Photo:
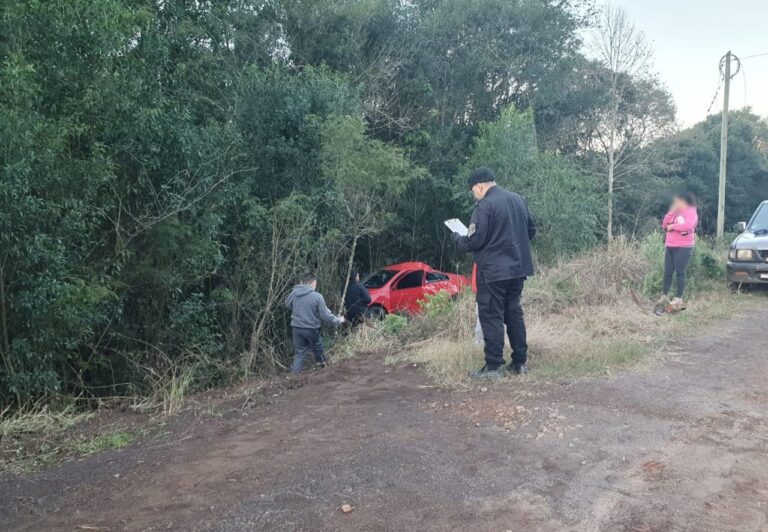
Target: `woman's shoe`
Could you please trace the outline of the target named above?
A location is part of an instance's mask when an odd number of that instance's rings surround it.
[[[665,308],[666,312],[670,313],[674,313],[682,311],[686,309],[686,307],[683,302],[682,298],[674,298]]]

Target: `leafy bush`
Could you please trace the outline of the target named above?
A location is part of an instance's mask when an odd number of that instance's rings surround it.
[[[513,105],[502,111],[501,116],[494,122],[481,124],[479,136],[475,140],[472,156],[462,169],[462,176],[467,175],[475,167],[486,166],[492,168],[500,185],[525,197],[537,222],[537,236],[533,242],[540,261],[547,263],[585,249],[596,243],[599,230],[600,195],[595,180],[581,171],[575,164],[556,154],[541,151],[537,148],[533,110],[519,111]]]
[[[624,291],[626,287],[637,287],[642,284],[648,270],[648,260],[641,251],[643,247],[619,237],[609,246],[599,246],[571,257],[561,259],[549,266],[542,267],[527,284],[524,294],[524,302],[546,312],[557,312],[574,305],[600,305],[614,302],[625,297]]]
[[[383,333],[390,336],[397,336],[407,327],[408,321],[406,317],[398,314],[389,314],[383,319],[382,328]]]
[[[725,283],[726,276],[725,267],[727,248],[719,246],[704,238],[699,238],[694,249],[687,271],[686,296],[695,294],[710,289],[715,285],[721,285]],[[665,247],[662,233],[656,232],[648,235],[641,243],[642,252],[649,265],[648,271],[645,276],[642,283],[642,292],[649,297],[658,297],[663,286]],[[673,278],[673,291],[676,282]]]
[[[448,291],[442,291],[435,294],[428,294],[425,299],[421,303],[422,313],[426,316],[436,318],[443,317],[449,314],[454,310],[455,304],[454,298]]]

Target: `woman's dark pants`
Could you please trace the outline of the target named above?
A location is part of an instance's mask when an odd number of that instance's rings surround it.
[[[682,298],[686,285],[686,271],[693,252],[693,247],[667,247],[665,253],[664,269],[663,292],[666,295],[670,290],[672,285],[673,275],[676,275],[677,280],[676,291],[676,297]]]

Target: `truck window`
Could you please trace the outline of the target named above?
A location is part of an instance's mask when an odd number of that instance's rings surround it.
[[[748,227],[748,230],[753,233],[759,230],[768,230],[768,205],[762,204],[758,209],[753,216]]]

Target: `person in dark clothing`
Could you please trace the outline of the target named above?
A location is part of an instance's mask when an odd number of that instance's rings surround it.
[[[452,233],[452,238],[461,251],[473,253],[477,269],[477,304],[485,345],[485,364],[481,370],[469,373],[472,378],[501,378],[505,369],[503,354],[505,324],[512,349],[512,361],[509,368],[517,374],[527,373],[527,336],[521,300],[525,280],[534,274],[534,270],[530,243],[536,232],[536,225],[525,200],[519,195],[497,186],[492,171],[486,168],[479,168],[470,175],[468,183],[477,202],[471,218],[467,236]]]
[[[291,310],[291,322],[295,354],[290,373],[297,374],[301,372],[307,358],[312,352],[319,367],[326,367],[326,363],[320,328],[322,321],[335,326],[343,325],[345,318],[335,316],[328,308],[322,295],[316,291],[317,283],[317,277],[312,274],[306,274],[299,284],[295,285],[285,301],[285,307]]]
[[[371,301],[371,297],[368,290],[360,281],[359,272],[355,271],[351,276],[344,299],[344,303],[346,311],[345,317],[352,325],[356,325],[360,323],[364,320],[366,311]]]

